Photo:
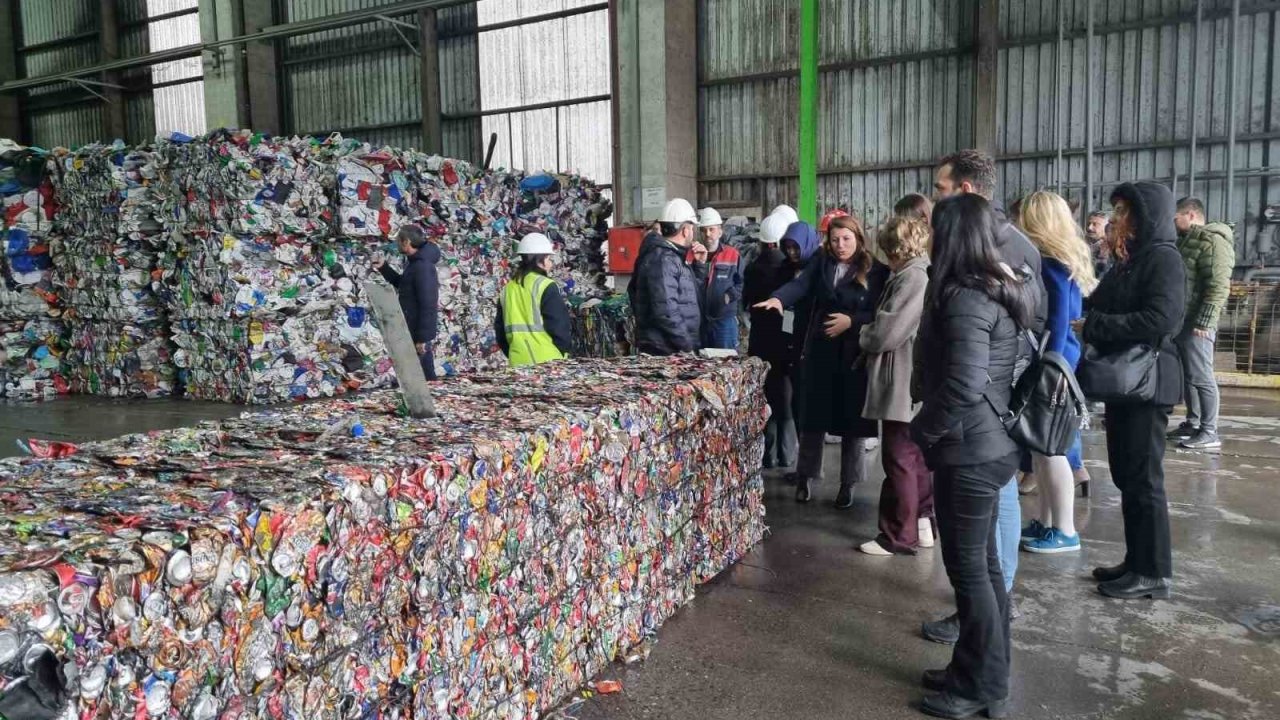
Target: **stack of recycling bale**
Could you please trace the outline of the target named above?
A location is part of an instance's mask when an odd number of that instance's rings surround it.
[[[61,369],[63,325],[59,318],[58,299],[52,282],[50,244],[53,238],[57,206],[50,178],[51,163],[48,153],[40,149],[20,146],[8,140],[0,140],[0,200],[3,204],[3,216],[0,220],[0,238],[3,242],[0,269],[3,275],[0,285],[0,396],[15,399],[38,399],[68,392],[68,386]]]
[[[347,274],[332,236],[331,169],[329,144],[312,138],[281,138],[225,129],[194,140],[162,142],[159,150],[164,157],[162,209],[169,242],[159,267],[161,290],[171,316],[175,355],[190,397],[245,403],[261,403],[339,395],[355,389],[388,386],[394,378],[381,338],[362,303],[359,284]]]
[[[492,322],[495,302],[510,274],[517,240],[532,231],[548,234],[557,245],[559,264],[554,274],[570,296],[592,297],[602,293],[605,277],[602,244],[611,207],[600,188],[575,175],[527,175],[511,171],[486,171],[463,161],[347,140],[336,147],[336,179],[340,233],[347,240],[364,240],[366,253],[384,249],[403,225],[418,222],[441,248],[444,259],[438,268],[441,284],[441,310],[435,357],[442,375],[501,367],[506,363],[498,348]]]
[[[437,420],[400,418],[393,392],[294,406],[208,426],[127,437],[86,446],[74,460],[0,460],[0,579],[0,680],[13,702],[51,690],[23,678],[64,661],[65,693],[48,701],[67,717],[233,718],[538,718],[614,661],[632,655],[707,580],[742,557],[765,532],[761,476],[765,365],[757,359],[720,362],[686,358],[636,358],[618,361],[570,361],[438,387]],[[146,518],[146,528],[129,527],[126,518]]]
[[[54,279],[65,307],[67,347],[63,365],[73,392],[114,397],[166,397],[178,391],[165,309],[153,287],[153,275],[165,237],[158,219],[154,191],[159,179],[155,153],[150,146],[128,147],[118,140],[112,145],[95,144],[59,153],[54,181],[61,206],[57,218],[59,234],[52,246]]]

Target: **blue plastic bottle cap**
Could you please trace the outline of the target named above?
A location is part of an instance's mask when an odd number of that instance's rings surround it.
[[[351,435],[356,438],[363,437],[365,433],[365,430],[362,424],[357,423],[352,426],[351,431]]]

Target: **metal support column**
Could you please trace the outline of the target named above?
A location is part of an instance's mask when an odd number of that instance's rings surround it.
[[[16,80],[18,76],[17,48],[21,41],[16,21],[18,0],[0,0],[0,83]],[[26,139],[22,137],[22,105],[19,93],[0,93],[0,137],[13,139],[19,143]]]
[[[1199,103],[1198,99],[1199,77],[1199,45],[1203,19],[1203,0],[1196,0],[1196,15],[1192,45],[1190,74],[1191,80],[1190,106],[1190,134],[1189,163],[1187,189],[1187,196],[1194,196],[1196,175],[1198,165],[1197,156],[1197,146],[1199,126]]]
[[[103,72],[100,80],[104,85],[105,102],[103,104],[103,127],[107,139],[127,139],[126,116],[122,95],[119,88],[119,72]],[[103,61],[108,62],[119,59],[119,26],[117,8],[117,0],[100,0],[100,50]]]
[[[1058,20],[1058,36],[1055,54],[1056,68],[1054,90],[1054,123],[1057,154],[1055,172],[1057,194],[1062,195],[1065,171],[1063,154],[1065,145],[1064,134],[1065,124],[1062,118],[1063,60],[1065,40],[1064,36],[1065,24],[1065,0],[1057,0]]]
[[[978,0],[975,33],[976,56],[975,83],[974,144],[975,148],[992,156],[996,154],[997,145],[999,14],[999,0]]]
[[[1238,29],[1240,9],[1240,0],[1233,0],[1229,33],[1228,78],[1227,98],[1228,112],[1228,130],[1225,205],[1223,216],[1229,223],[1233,221],[1233,209],[1235,169],[1237,116],[1237,81],[1239,48],[1238,37]]]
[[[248,112],[249,127],[258,132],[280,133],[284,131],[282,120],[282,100],[279,75],[280,61],[277,42],[273,40],[246,42],[244,56],[246,64]],[[241,0],[245,33],[251,34],[261,32],[264,28],[274,26],[279,21],[274,16],[274,3],[257,0]]]
[[[1094,7],[1097,0],[1086,0],[1086,65],[1085,102],[1086,124],[1085,197],[1082,206],[1083,217],[1087,217],[1095,209],[1094,202],[1094,87],[1095,60],[1094,33]]]
[[[433,8],[418,11],[422,128],[424,152],[435,154],[444,154],[441,124],[441,89],[439,69],[439,44],[437,18],[437,11]]]
[[[818,33],[818,0],[801,0],[800,87],[799,138],[799,188],[797,210],[801,220],[816,224],[818,214],[817,201],[817,132],[819,65],[817,41]]]

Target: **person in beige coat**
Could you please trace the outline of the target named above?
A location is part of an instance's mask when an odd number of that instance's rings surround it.
[[[911,389],[914,343],[921,319],[928,277],[928,247],[930,232],[928,224],[918,217],[900,216],[890,219],[879,234],[880,247],[892,272],[877,307],[874,320],[861,330],[860,343],[867,365],[868,389],[862,416],[869,420],[880,420],[882,428],[882,460],[886,478],[882,486],[879,508],[879,535],[859,548],[867,554],[885,556],[896,554],[914,555],[919,547],[933,547],[933,502],[932,479],[921,450],[910,436],[909,424],[914,415]]]

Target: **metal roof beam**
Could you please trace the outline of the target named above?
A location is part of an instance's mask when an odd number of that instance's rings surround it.
[[[65,72],[7,82],[0,86],[0,92],[9,92],[74,80],[79,77],[103,72],[155,65],[164,62],[198,56],[204,52],[251,42],[304,35],[363,22],[377,22],[380,16],[399,16],[425,9],[448,7],[465,3],[470,0],[410,0],[399,4],[338,14],[316,19],[267,27],[258,32],[210,42],[198,43],[131,58],[126,58]]]

